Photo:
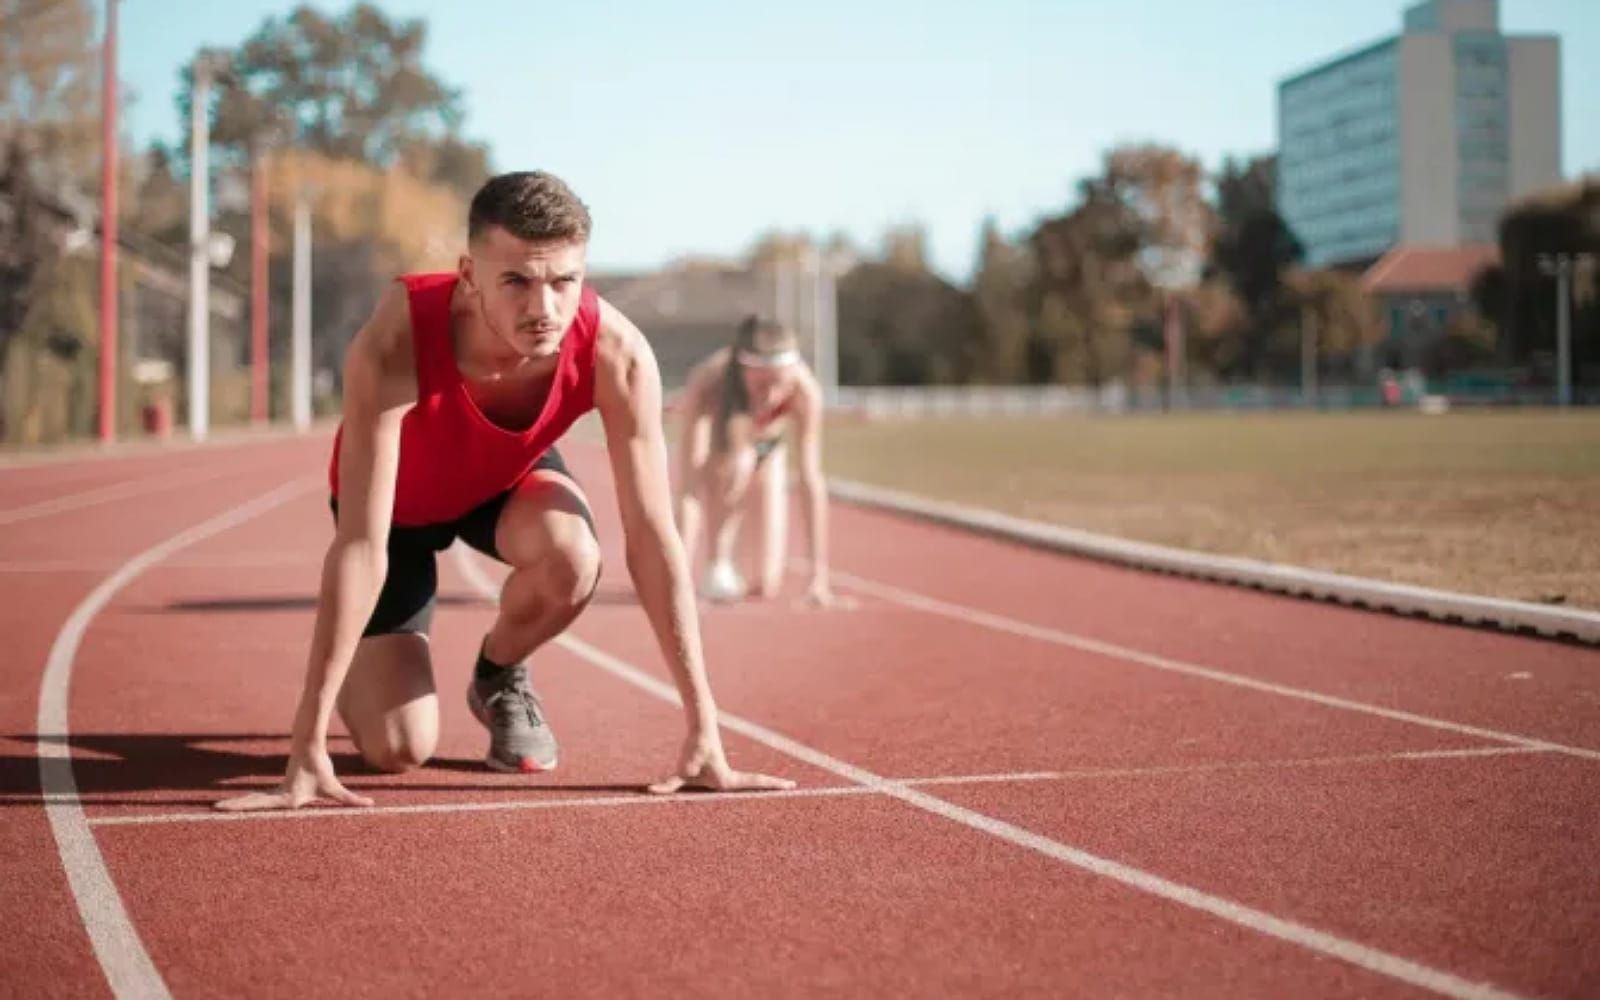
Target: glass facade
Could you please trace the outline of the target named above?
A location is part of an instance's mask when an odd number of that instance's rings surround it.
[[[1398,46],[1390,40],[1283,83],[1279,89],[1278,201],[1280,214],[1304,246],[1310,266],[1379,256],[1399,239],[1400,226],[1400,166]]]

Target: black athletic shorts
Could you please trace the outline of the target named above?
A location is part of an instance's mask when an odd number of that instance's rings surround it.
[[[517,487],[513,486],[452,521],[418,526],[391,525],[387,544],[388,563],[387,574],[374,611],[363,632],[363,637],[407,632],[428,634],[436,604],[437,586],[436,553],[446,549],[458,538],[480,552],[504,562],[495,546],[495,532],[500,512]],[[572,478],[558,451],[553,446],[537,460],[530,470],[551,470]],[[595,525],[586,507],[583,514],[592,533]],[[337,500],[330,498],[330,505],[337,516]]]

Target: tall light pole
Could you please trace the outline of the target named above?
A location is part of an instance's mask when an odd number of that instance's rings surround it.
[[[1313,407],[1317,405],[1319,389],[1318,384],[1318,361],[1317,318],[1316,313],[1302,307],[1301,318],[1301,384],[1303,405]]]
[[[293,220],[292,311],[291,349],[291,411],[293,424],[297,430],[306,430],[311,424],[311,216],[308,191],[303,187],[297,192]]]
[[[207,438],[209,422],[209,282],[210,248],[208,187],[209,107],[212,68],[209,54],[202,53],[195,62],[191,107],[190,264],[190,295],[188,325],[188,421],[192,439],[199,441]]]
[[[264,424],[269,420],[268,391],[268,330],[267,319],[268,297],[267,290],[268,268],[267,193],[266,173],[267,155],[264,143],[259,138],[252,143],[251,176],[251,386],[250,403],[251,419],[254,424]]]
[[[103,444],[112,442],[116,435],[118,360],[117,327],[118,313],[117,258],[118,170],[117,0],[107,0],[102,55],[102,190],[100,278],[100,350],[98,362],[98,437]]]
[[[1562,407],[1570,406],[1572,401],[1572,358],[1570,320],[1571,295],[1570,288],[1572,275],[1576,267],[1594,262],[1600,256],[1592,253],[1570,253],[1538,254],[1538,265],[1542,273],[1555,276],[1557,281],[1556,317],[1557,329],[1557,404]]]

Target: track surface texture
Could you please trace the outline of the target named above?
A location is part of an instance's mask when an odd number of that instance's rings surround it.
[[[733,763],[796,778],[795,792],[758,796],[644,794],[672,768],[684,730],[664,668],[623,566],[621,531],[602,451],[574,444],[567,457],[593,499],[607,564],[597,599],[568,633],[531,662],[563,751],[560,769],[543,777],[493,774],[480,764],[486,739],[460,698],[504,569],[472,553],[441,554],[441,602],[432,638],[444,732],[434,761],[399,777],[365,770],[341,733],[332,740],[336,768],[377,807],[226,818],[209,810],[215,799],[277,784],[310,634],[320,560],[332,532],[321,475],[330,441],[322,435],[8,468],[0,478],[0,619],[10,646],[0,662],[0,916],[0,995],[18,997],[806,996],[1403,997],[1600,997],[1600,651],[1377,615],[1078,561],[868,510],[834,508],[836,587],[859,602],[853,610],[819,612],[781,601],[701,608],[708,660]]]

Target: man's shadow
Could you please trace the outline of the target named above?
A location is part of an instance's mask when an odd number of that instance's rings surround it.
[[[235,598],[192,599],[173,601],[156,610],[169,613],[254,612],[315,611],[319,602],[314,595],[270,595]],[[630,588],[598,588],[591,600],[592,605],[637,605],[637,597]],[[439,607],[493,607],[494,602],[476,595],[441,592],[435,598]]]
[[[288,764],[286,752],[246,752],[230,744],[285,743],[283,734],[200,734],[84,733],[67,738],[73,752],[70,772],[80,798],[93,805],[208,806],[227,795],[275,789]],[[369,766],[344,737],[333,737],[330,755],[336,774],[350,779],[350,787],[362,790],[431,791],[493,791],[508,794],[645,793],[645,783],[623,784],[500,783],[479,758],[435,758],[405,778],[379,772]],[[0,809],[46,804],[40,780],[39,735],[13,733],[0,742]],[[429,772],[481,774],[490,779],[480,783],[427,781]],[[166,791],[171,795],[128,797],[118,795]],[[59,737],[44,738],[59,745]]]

